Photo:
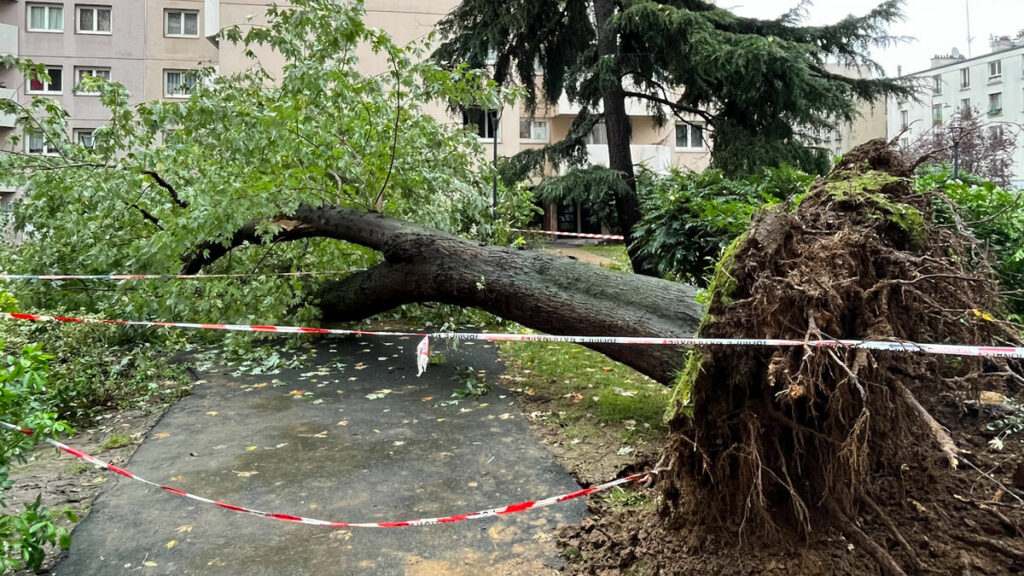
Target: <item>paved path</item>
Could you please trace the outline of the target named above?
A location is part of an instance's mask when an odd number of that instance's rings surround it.
[[[604,267],[613,267],[618,264],[612,259],[581,249],[584,244],[561,240],[546,243],[540,251],[573,258],[580,261],[589,263]]]
[[[492,383],[501,369],[492,346],[465,342],[458,350],[445,352],[446,363],[431,366],[422,378],[415,377],[414,340],[341,338],[321,341],[309,367],[270,377],[205,374],[192,395],[171,407],[125,467],[144,477],[204,496],[259,509],[338,521],[392,521],[473,511],[575,490],[579,488],[531,434],[512,397],[499,388],[480,399],[441,407],[456,386],[452,378],[460,364],[486,370]],[[283,523],[239,514],[175,497],[119,477],[96,501],[87,519],[75,529],[70,554],[53,572],[61,576],[124,574],[280,575],[407,574],[547,574],[562,566],[552,540],[556,527],[581,520],[586,504],[577,501],[511,516],[416,528],[341,530]]]

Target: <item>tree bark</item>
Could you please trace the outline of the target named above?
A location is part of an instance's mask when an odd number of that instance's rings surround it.
[[[632,240],[633,229],[641,219],[641,214],[630,147],[631,127],[625,105],[626,95],[619,78],[618,64],[614,68],[615,80],[600,81],[604,117],[607,133],[610,168],[621,173],[628,192],[617,194],[615,200],[618,217],[633,270],[639,275],[658,276],[657,268],[634,247]],[[597,36],[598,59],[617,63],[619,54],[618,35],[609,28],[609,23],[614,14],[616,4],[615,0],[594,0]]]
[[[323,237],[356,243],[382,252],[385,261],[376,267],[324,284],[318,298],[326,321],[349,321],[365,318],[411,302],[436,302],[478,308],[546,333],[597,336],[693,336],[702,313],[696,301],[693,287],[646,276],[618,273],[563,257],[486,245],[402,220],[344,208],[302,206],[293,214],[272,219],[277,231],[263,236],[256,233],[262,222],[253,220],[234,233],[226,243],[204,243],[184,257],[183,273],[193,274],[238,246]],[[680,369],[684,354],[668,346],[591,345],[594,349],[660,382],[671,385]]]

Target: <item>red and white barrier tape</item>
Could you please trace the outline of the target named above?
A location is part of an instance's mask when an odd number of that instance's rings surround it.
[[[575,499],[624,484],[648,478],[649,472],[639,473],[596,486],[561,495],[468,513],[458,514],[442,517],[389,522],[346,522],[321,520],[288,514],[267,512],[235,505],[199,496],[145,479],[127,470],[96,458],[86,453],[50,438],[45,438],[44,441],[62,451],[95,466],[169,493],[200,502],[237,512],[285,522],[337,528],[389,528],[410,527],[451,523],[509,514],[545,507]],[[33,435],[31,431],[6,422],[0,421],[2,427],[29,435]]]
[[[200,274],[196,275],[176,274],[108,274],[86,275],[41,275],[19,274],[0,274],[0,280],[32,280],[55,281],[78,280],[113,280],[117,281],[136,280],[160,280],[181,279],[196,280],[226,278],[244,278],[265,276],[286,277],[327,275],[339,275],[348,274],[359,270],[354,270],[292,272],[274,273],[222,274]]]
[[[982,357],[1024,358],[1024,347],[1006,347],[936,344],[895,341],[843,340],[801,340],[771,339],[670,337],[666,338],[644,337],[582,336],[537,334],[426,332],[374,331],[334,329],[293,326],[219,324],[118,320],[10,313],[0,313],[0,318],[34,321],[48,321],[68,323],[90,323],[134,326],[292,334],[321,334],[431,338],[499,342],[558,342],[584,344],[666,345],[687,347],[702,346],[806,347],[821,348],[848,348],[954,356]],[[429,350],[429,340],[416,348],[419,362]]]
[[[511,229],[512,231],[530,233],[558,236],[563,236],[596,239],[619,240],[624,240],[624,236],[620,235],[595,234],[581,233],[574,233],[553,231],[541,230]]]

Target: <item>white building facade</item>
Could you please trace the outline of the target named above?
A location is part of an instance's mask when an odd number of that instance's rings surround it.
[[[1013,38],[1006,36],[992,39],[990,53],[972,58],[965,58],[954,50],[952,55],[933,57],[930,68],[909,75],[924,80],[926,85],[916,100],[899,101],[890,97],[888,104],[887,134],[890,140],[899,136],[901,145],[908,147],[937,126],[948,120],[960,109],[972,106],[981,113],[983,125],[992,130],[1005,130],[1004,134],[1021,136],[1024,125],[1024,29]],[[1024,188],[1024,137],[1018,137],[1014,156],[1012,181],[1017,188]]]

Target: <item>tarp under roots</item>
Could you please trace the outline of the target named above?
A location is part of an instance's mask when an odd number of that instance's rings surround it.
[[[621,540],[622,557],[640,558],[647,571],[698,573],[915,573],[919,572],[1007,574],[1024,571],[1024,508],[1011,506],[1024,491],[998,481],[1008,468],[994,469],[981,432],[986,419],[967,412],[983,390],[1014,396],[1022,391],[1018,362],[844,349],[769,349],[712,347],[692,352],[679,385],[689,390],[688,406],[677,406],[659,478],[662,494],[658,520]],[[700,336],[800,339],[895,339],[935,343],[1018,344],[1016,329],[996,320],[1003,311],[993,273],[968,234],[934,224],[934,210],[955,210],[939,194],[914,193],[913,165],[879,139],[851,151],[828,177],[820,179],[806,196],[756,218],[750,230],[728,249],[715,274],[710,303]],[[1024,446],[1013,444],[1004,453],[1021,455]]]

